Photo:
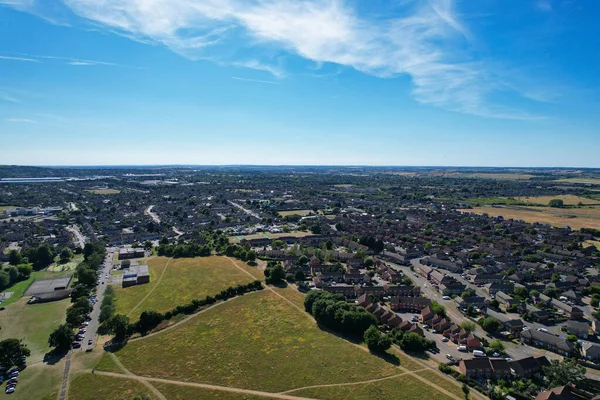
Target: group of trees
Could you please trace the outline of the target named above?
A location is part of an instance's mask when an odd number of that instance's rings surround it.
[[[435,347],[435,341],[426,338],[414,332],[406,332],[400,329],[394,329],[390,334],[392,341],[406,351],[418,352],[422,352]]]
[[[169,244],[160,244],[157,249],[158,256],[163,256],[179,258],[202,257],[206,257],[212,255],[212,248],[208,245],[202,245],[192,243],[188,244],[181,244],[177,245]]]
[[[30,247],[22,249],[20,254],[16,254],[12,252],[9,256],[9,262],[13,265],[21,264],[21,263],[25,264],[32,263],[34,270],[40,270],[45,268],[54,262],[54,259],[56,255],[55,249],[51,246],[47,244],[43,244],[38,247]]]
[[[29,264],[19,264],[15,266],[14,265],[0,270],[0,291],[1,291],[21,281],[29,278],[32,272],[32,266]]]
[[[384,352],[390,348],[392,344],[392,340],[387,334],[382,334],[379,330],[375,325],[371,325],[365,332],[363,338],[369,349],[371,351],[375,353],[380,353]]]
[[[343,334],[358,337],[362,337],[367,329],[372,325],[377,325],[377,321],[373,315],[362,308],[347,302],[343,296],[323,291],[311,291],[305,296],[304,303],[305,310],[311,314],[319,324]]]
[[[21,367],[25,365],[24,359],[30,355],[30,351],[27,347],[26,344],[19,340],[14,338],[11,338],[0,341],[0,370],[7,371],[13,367]]]
[[[265,278],[265,282],[268,284],[278,284],[282,282],[286,279],[286,275],[285,271],[281,265],[281,263],[277,261],[269,261],[266,268],[264,272]]]
[[[115,301],[115,289],[110,285],[106,287],[102,301],[100,309],[99,322],[102,323],[110,319],[114,314],[116,310]]]
[[[384,250],[384,243],[383,241],[376,238],[377,237],[365,235],[360,238],[359,243],[368,247],[374,251],[378,253],[379,253]]]
[[[501,325],[500,320],[499,322],[496,318],[490,317],[485,317],[487,318],[482,318],[478,321],[484,330],[490,333],[493,333],[499,330]]]

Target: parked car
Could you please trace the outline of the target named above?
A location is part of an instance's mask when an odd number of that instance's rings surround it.
[[[80,348],[81,346],[81,344],[79,342],[75,341],[72,343],[72,347],[73,349]]]
[[[452,355],[448,354],[446,354],[446,358],[450,360],[451,361],[455,361],[455,359]]]
[[[458,345],[457,350],[460,351],[466,352],[467,351],[467,347],[463,345],[459,346]]]
[[[5,393],[8,394],[14,393],[15,389],[16,391],[16,386],[11,386],[6,388]]]
[[[442,340],[442,342],[447,342],[450,340],[446,337],[443,337]]]
[[[445,300],[451,300],[451,297],[449,296],[443,296],[442,299]]]
[[[479,357],[485,357],[486,355],[483,351],[479,350],[473,350],[472,354],[474,355],[472,356]]]
[[[88,345],[91,346],[93,342],[93,340],[91,339],[88,340]]]
[[[500,357],[500,353],[496,352],[495,352],[491,355],[494,357]]]

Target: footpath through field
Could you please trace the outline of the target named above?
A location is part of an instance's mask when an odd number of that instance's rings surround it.
[[[161,275],[149,292],[139,301],[127,314],[128,318],[132,313],[132,312],[138,308],[145,302],[158,286],[162,280],[165,274],[172,259],[173,258],[169,258],[161,274]]]

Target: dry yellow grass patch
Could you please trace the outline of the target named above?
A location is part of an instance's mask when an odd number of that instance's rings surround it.
[[[550,201],[554,199],[558,199],[563,200],[565,205],[577,205],[580,203],[584,205],[595,205],[600,204],[600,201],[578,196],[574,195],[558,195],[554,196],[544,196],[522,197],[516,197],[517,200],[530,203],[547,205]]]

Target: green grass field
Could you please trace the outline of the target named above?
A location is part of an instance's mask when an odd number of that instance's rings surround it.
[[[19,382],[16,391],[10,395],[10,400],[56,400],[62,380],[63,372],[65,363],[64,360],[54,365],[49,365],[41,363],[28,366],[19,376]]]
[[[133,310],[130,317],[136,319],[143,310],[155,310],[161,312],[167,311],[178,305],[185,304],[196,298],[200,299],[208,295],[214,295],[227,287],[251,282],[253,279],[237,268],[225,257],[212,256],[206,257],[171,259],[161,282],[157,283],[169,259],[162,257],[150,259],[148,264],[153,274],[150,284],[136,286],[117,290],[116,297],[117,312],[126,314]],[[152,286],[157,286],[151,295],[138,307],[133,309],[144,297],[151,290]]]
[[[33,282],[35,278],[35,272],[26,280],[18,282],[14,285],[4,290],[4,292],[12,292],[13,294],[1,304],[5,307],[18,301],[24,294],[29,287]]]
[[[212,390],[172,384],[168,384],[160,382],[152,382],[153,385],[170,400],[194,400],[198,399],[235,400],[264,400],[266,397],[216,390]]]
[[[60,300],[62,301],[37,304],[27,304],[25,298],[23,298],[0,312],[0,341],[9,338],[23,338],[32,353],[28,362],[39,361],[42,359],[44,354],[50,350],[47,342],[50,334],[57,326],[64,322],[66,310],[70,305],[70,299]]]
[[[431,400],[450,400],[450,397],[429,386],[425,385],[420,381],[412,376],[405,375],[399,377],[377,382],[357,385],[330,387],[306,389],[292,392],[290,394],[302,397],[314,398],[326,400],[345,400],[349,399],[356,400],[387,399],[418,400],[426,399]]]
[[[448,391],[460,397],[464,396],[462,389],[452,377],[444,376],[436,372],[432,371],[423,371],[419,372],[419,376],[423,377],[427,379],[432,382],[434,382],[439,386]]]
[[[104,376],[96,374],[83,373],[75,375],[71,380],[69,388],[69,398],[80,400],[131,400],[136,396],[142,396],[142,400],[156,400],[156,396],[146,387],[141,383],[137,381],[129,379]]]
[[[280,391],[317,384],[349,382],[394,375],[399,371],[395,366],[319,329],[313,321],[279,297],[267,291],[238,298],[206,312],[175,329],[155,336],[130,343],[116,354],[132,373],[154,377],[198,382],[267,391]]]

